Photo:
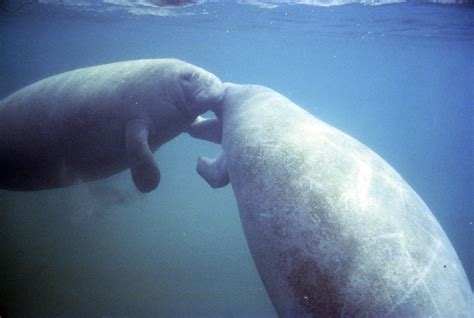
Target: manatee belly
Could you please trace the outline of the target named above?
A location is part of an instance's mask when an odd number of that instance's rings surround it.
[[[108,176],[127,167],[127,159],[125,149],[125,120],[96,113],[96,117],[84,116],[57,117],[45,115],[41,113],[37,115],[31,114],[22,118],[21,113],[3,111],[0,129],[0,187],[18,190],[34,190],[69,185],[80,181],[91,180]]]
[[[472,306],[472,293],[463,268],[449,240],[427,206],[409,185],[381,158],[364,145],[338,130],[316,119],[293,104],[280,100],[281,107],[274,107],[279,98],[273,98],[272,103],[239,108],[226,118],[223,145],[228,162],[228,172],[237,199],[240,215],[250,250],[271,300],[280,316],[355,317],[468,317]]]

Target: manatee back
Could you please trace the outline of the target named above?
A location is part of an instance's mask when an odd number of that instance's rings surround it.
[[[223,145],[228,163],[229,176],[236,196],[243,225],[249,246],[264,284],[277,311],[282,316],[308,316],[419,317],[468,316],[472,302],[471,290],[462,266],[448,238],[424,202],[390,165],[360,142],[315,118],[282,96],[268,89],[251,88],[246,95],[236,89],[234,97],[230,94],[224,109],[224,128]]]

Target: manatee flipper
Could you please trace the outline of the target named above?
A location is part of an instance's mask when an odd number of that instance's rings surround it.
[[[218,154],[217,158],[213,159],[205,157],[198,157],[197,170],[198,174],[213,188],[220,188],[225,186],[229,183],[229,179],[224,151],[222,149]]]
[[[149,129],[149,124],[144,120],[136,119],[128,122],[126,126],[126,149],[131,171],[132,178],[139,191],[145,193],[152,191],[158,186],[160,179],[160,172],[158,166],[154,160],[153,155],[148,143]]]
[[[192,137],[209,141],[220,144],[222,139],[222,122],[217,118],[206,118],[198,116],[191,126],[187,131]]]

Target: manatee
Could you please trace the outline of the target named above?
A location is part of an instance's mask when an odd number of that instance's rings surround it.
[[[217,188],[231,183],[249,248],[263,283],[279,317],[472,317],[473,302],[471,289],[464,270],[450,241],[425,203],[390,165],[365,145],[339,130],[321,121],[275,91],[261,86],[226,84],[226,90],[222,103],[214,110],[218,118],[197,120],[189,131],[192,136],[222,143],[222,149],[216,159],[202,157],[198,159],[197,171],[211,186]]]
[[[66,186],[80,182],[105,178],[130,167],[134,183],[140,192],[149,192],[156,188],[160,180],[160,173],[152,154],[163,144],[189,128],[198,115],[207,111],[219,102],[224,92],[221,81],[214,75],[200,68],[176,59],[150,59],[114,63],[84,68],[49,77],[17,91],[0,102],[0,188],[21,191],[32,191]]]

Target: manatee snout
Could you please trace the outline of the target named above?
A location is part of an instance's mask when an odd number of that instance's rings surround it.
[[[181,84],[186,95],[186,105],[185,107],[188,113],[193,117],[197,117],[197,116],[215,108],[219,105],[224,95],[225,91],[223,84],[217,76],[200,68],[196,68],[192,73],[186,74],[181,82]]]
[[[203,75],[203,80],[206,84],[205,83],[206,88],[196,94],[195,98],[196,102],[207,102],[210,109],[214,109],[218,105],[219,105],[223,98],[225,93],[225,88],[223,84],[220,79],[213,74],[208,72]]]

